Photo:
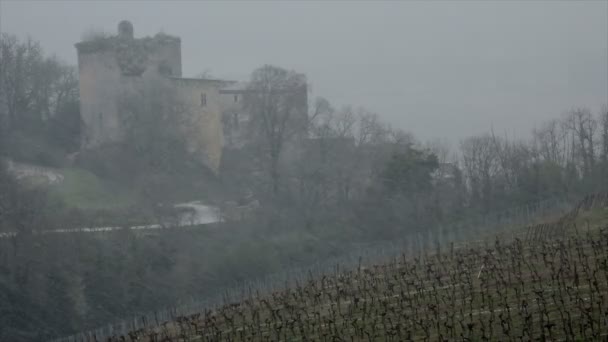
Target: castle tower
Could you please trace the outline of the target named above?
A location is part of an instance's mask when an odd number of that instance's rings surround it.
[[[117,105],[121,96],[135,90],[145,81],[159,76],[170,77],[181,77],[181,43],[179,38],[159,33],[155,37],[134,38],[133,31],[133,25],[128,21],[122,21],[118,26],[118,35],[109,37],[101,36],[75,44],[78,55],[81,116],[85,127],[85,139],[82,146],[88,148],[95,147],[108,143],[120,141],[123,134],[122,125],[119,118]]]
[[[118,28],[118,36],[122,39],[132,39],[134,38],[133,27],[132,23],[126,20],[124,20],[119,23]]]
[[[120,142],[124,137],[125,123],[120,119],[119,102],[131,94],[141,94],[146,87],[157,82],[175,91],[179,102],[192,116],[191,122],[183,124],[182,131],[188,151],[216,173],[219,169],[223,145],[220,96],[219,90],[231,82],[220,80],[193,78],[182,78],[181,53],[181,43],[179,38],[160,33],[153,37],[135,38],[133,26],[129,21],[121,21],[118,26],[118,32],[116,36],[94,38],[75,44],[78,54],[81,116],[83,120],[85,137],[82,146],[85,149],[98,147],[107,144]]]

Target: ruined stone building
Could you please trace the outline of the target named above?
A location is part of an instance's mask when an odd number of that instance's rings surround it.
[[[78,55],[81,115],[84,123],[84,135],[83,148],[94,148],[110,143],[120,142],[125,132],[124,124],[121,120],[119,102],[127,94],[131,94],[154,82],[161,82],[175,91],[179,100],[197,117],[195,127],[184,127],[184,133],[189,151],[200,158],[212,171],[217,172],[220,164],[224,145],[238,146],[242,133],[242,127],[246,124],[248,117],[241,104],[244,94],[251,90],[243,83],[224,80],[182,77],[181,50],[181,38],[159,33],[152,37],[135,38],[132,23],[123,20],[118,26],[118,34],[114,36],[104,36],[79,42],[75,45]],[[306,86],[301,90],[304,106],[306,106]]]

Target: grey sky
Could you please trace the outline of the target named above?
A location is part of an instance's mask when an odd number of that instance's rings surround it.
[[[536,125],[575,106],[587,106],[595,112],[608,102],[608,1],[544,2],[487,1],[417,2],[259,2],[63,1],[1,1],[0,29],[23,37],[30,35],[41,42],[45,50],[71,63],[76,63],[75,42],[79,41],[83,32],[93,28],[114,32],[119,21],[126,18],[134,24],[136,36],[152,35],[160,30],[182,37],[184,76],[192,76],[208,68],[215,77],[245,80],[253,69],[267,62],[306,73],[312,86],[313,96],[324,96],[337,106],[344,104],[362,105],[376,112],[393,125],[411,131],[420,139],[446,138],[454,143],[466,136],[487,131],[493,126],[495,131],[522,138]]]

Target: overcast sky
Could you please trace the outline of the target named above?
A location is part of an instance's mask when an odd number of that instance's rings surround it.
[[[100,29],[114,33],[119,20],[127,19],[133,23],[136,37],[154,34],[160,30],[181,37],[184,76],[192,76],[208,69],[214,77],[246,80],[253,69],[264,64],[273,64],[308,74],[313,96],[324,96],[337,106],[347,104],[364,106],[376,112],[393,125],[410,131],[423,140],[441,138],[457,143],[463,137],[493,129],[513,137],[524,137],[535,125],[577,106],[587,106],[595,112],[608,102],[608,1],[542,2],[489,1],[413,2],[266,2],[132,1],[0,1],[0,30],[24,37],[28,35],[40,41],[45,50],[70,63],[77,63],[74,45],[88,29]]]

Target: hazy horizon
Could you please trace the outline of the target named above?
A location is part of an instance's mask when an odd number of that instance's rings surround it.
[[[394,126],[410,131],[423,140],[442,138],[454,143],[465,137],[494,129],[498,133],[514,137],[525,137],[533,127],[574,107],[586,106],[595,113],[608,102],[608,2],[373,2],[290,2],[149,2],[1,1],[0,30],[23,38],[29,36],[41,43],[45,51],[71,64],[76,64],[75,45],[86,31],[93,29],[114,33],[119,20],[127,19],[133,23],[136,37],[152,35],[160,31],[181,37],[184,76],[193,76],[207,69],[214,77],[245,80],[253,69],[264,64],[273,64],[305,73],[311,85],[312,97],[324,96],[337,107],[344,105],[363,106],[376,113]]]

